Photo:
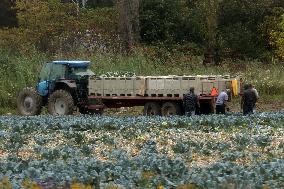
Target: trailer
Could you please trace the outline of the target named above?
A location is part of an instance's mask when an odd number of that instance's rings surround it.
[[[211,76],[200,75],[194,76],[180,76],[173,75],[169,76],[147,76],[125,77],[103,77],[93,76],[89,78],[88,91],[89,95],[88,97],[90,102],[97,102],[97,107],[91,103],[88,109],[96,108],[98,109],[127,107],[142,106],[144,107],[143,112],[144,115],[160,115],[164,116],[175,115],[184,115],[183,101],[184,95],[189,92],[189,87],[195,87],[195,93],[199,96],[200,108],[199,113],[214,113],[215,101],[217,96],[212,94],[212,89],[219,91],[230,89],[231,92],[230,97],[234,96],[240,93],[241,84],[240,77],[232,77],[228,75],[223,76],[219,75]]]
[[[21,91],[17,98],[17,107],[21,115],[39,115],[43,106],[47,106],[48,112],[52,115],[68,115],[77,110],[83,114],[102,114],[103,110],[107,108],[115,108],[126,107],[143,106],[143,115],[160,115],[164,116],[175,115],[184,115],[183,101],[183,97],[188,92],[190,87],[194,87],[200,103],[200,113],[214,113],[216,96],[212,94],[212,90],[219,91],[230,89],[231,93],[230,97],[240,94],[242,86],[241,77],[234,77],[227,75],[205,75],[187,76],[183,75],[179,76],[175,75],[163,76],[144,76],[122,77],[108,77],[95,75],[89,68],[90,61],[53,61],[45,64],[42,68],[36,88],[26,88]]]

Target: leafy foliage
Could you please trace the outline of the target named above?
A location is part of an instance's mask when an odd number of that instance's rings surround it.
[[[182,0],[173,1],[169,0],[162,1],[160,0],[145,0],[141,1],[140,10],[140,20],[141,34],[141,38],[143,42],[152,43],[157,43],[162,42],[171,43],[179,41],[182,41],[186,33],[182,28],[182,26],[185,22],[184,18],[182,18],[182,13],[184,6],[184,4]]]
[[[0,3],[0,13],[1,11],[0,18],[0,28],[3,27],[10,27],[15,26],[17,25],[16,12],[16,11],[12,9],[13,4],[14,6],[14,1],[4,0],[2,0]]]
[[[90,50],[105,51],[108,46],[110,46],[110,40],[115,47],[115,37],[113,37],[115,28],[114,20],[115,12],[110,8],[104,8],[96,10],[91,10],[83,9],[79,11],[77,6],[72,3],[61,3],[58,1],[48,1],[34,0],[30,1],[24,0],[16,1],[17,17],[20,27],[7,30],[0,31],[0,37],[4,39],[1,43],[1,45],[8,49],[11,48],[19,48],[20,52],[35,46],[37,50],[43,51],[52,54],[62,53],[67,54],[71,52],[75,52],[81,50]],[[12,42],[13,46],[10,43]]]
[[[281,188],[283,184],[283,149],[281,145],[284,135],[284,112],[256,114],[248,117],[236,114],[228,116],[216,115],[188,117],[122,117],[72,116],[54,117],[48,116],[26,117],[8,116],[0,117],[0,143],[2,151],[0,157],[0,184],[9,184],[14,188],[22,188],[22,184],[46,187],[61,187],[68,188],[76,184],[87,187],[105,188],[109,187],[126,188],[154,188],[159,187],[170,188],[188,185],[200,188],[244,187],[259,188],[266,186],[272,188]],[[21,145],[15,145],[18,141]]]
[[[284,57],[284,48],[283,50],[284,42],[284,13],[281,17],[281,22],[278,23],[278,28],[274,28],[276,29],[271,32],[272,43],[276,46],[278,56],[283,59]]]
[[[138,32],[140,26],[140,38],[142,44],[150,44],[178,50],[177,46],[186,44],[194,48],[190,53],[194,53],[206,50],[208,48],[212,48],[216,57],[221,59],[228,58],[252,58],[259,59],[266,62],[271,61],[271,57],[276,55],[282,58],[281,49],[281,40],[282,36],[281,31],[278,27],[281,22],[281,18],[284,6],[283,2],[278,0],[258,0],[254,2],[241,0],[237,1],[231,0],[177,0],[173,1],[167,0],[144,0],[140,2],[139,22],[138,15],[131,21],[140,24],[135,24],[135,32]],[[18,24],[18,28],[10,28],[7,30],[1,30],[0,35],[1,40],[0,45],[12,49],[17,48],[24,49],[36,47],[36,49],[53,54],[60,54],[77,53],[81,50],[89,52],[98,51],[111,51],[120,52],[122,47],[121,32],[118,31],[118,27],[119,19],[114,1],[110,0],[104,1],[86,1],[88,5],[84,8],[77,7],[77,4],[69,0],[62,1],[56,0],[22,0],[16,1],[16,8],[11,8],[11,3],[5,0],[2,7],[5,20],[2,18],[2,26],[13,26]],[[13,17],[8,17],[4,14],[12,15],[17,13],[17,20]]]

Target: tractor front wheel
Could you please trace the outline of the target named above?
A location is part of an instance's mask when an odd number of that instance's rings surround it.
[[[68,115],[73,114],[74,106],[74,102],[71,94],[68,92],[64,90],[58,90],[54,92],[53,92],[50,97],[48,103],[48,110],[51,115]]]
[[[42,103],[42,98],[37,92],[34,88],[24,88],[19,94],[17,98],[17,108],[20,114],[20,115],[29,116],[39,115],[41,113]]]

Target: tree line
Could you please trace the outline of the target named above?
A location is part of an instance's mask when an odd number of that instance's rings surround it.
[[[284,56],[284,0],[279,0],[1,0],[0,5],[0,35],[2,48],[9,48],[21,50],[31,46],[41,51],[52,53],[64,53],[84,50],[89,52],[98,51],[106,51],[130,53],[137,47],[148,47],[152,46],[172,51],[176,50],[194,55],[204,55],[204,63],[218,63],[225,59],[257,59],[264,62],[270,62],[272,58],[282,60]]]

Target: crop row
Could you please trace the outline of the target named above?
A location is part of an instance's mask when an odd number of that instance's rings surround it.
[[[159,186],[166,188],[173,188],[185,186],[200,188],[259,188],[263,187],[284,188],[284,112],[277,113],[262,113],[251,116],[233,115],[228,116],[218,115],[212,115],[188,117],[123,117],[91,116],[66,116],[60,117],[44,116],[28,117],[6,116],[0,117],[0,181],[6,179],[15,188],[21,188],[27,179],[32,181],[43,188],[70,187],[70,183],[75,181],[96,188],[106,188],[113,185],[119,188],[155,188]]]

